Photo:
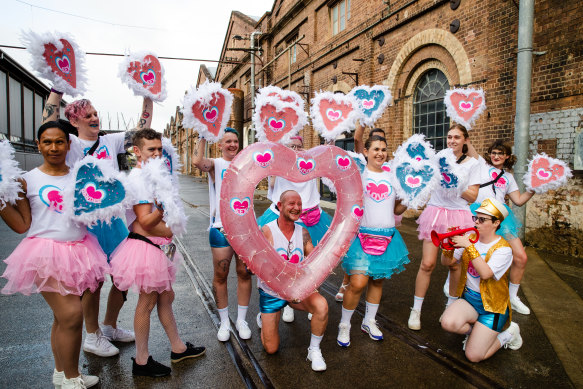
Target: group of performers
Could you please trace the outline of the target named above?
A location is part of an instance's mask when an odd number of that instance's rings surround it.
[[[153,195],[140,169],[148,160],[162,156],[161,134],[149,128],[152,115],[152,102],[144,97],[141,128],[130,134],[138,165],[128,174],[135,200],[127,215],[88,229],[68,221],[63,210],[63,189],[76,183],[69,167],[87,155],[97,155],[118,169],[116,155],[125,152],[127,133],[99,136],[99,118],[89,100],[78,100],[68,105],[64,113],[78,133],[75,137],[59,118],[60,92],[51,92],[36,139],[44,164],[22,176],[23,193],[15,205],[7,205],[0,213],[7,225],[18,233],[29,233],[5,261],[8,265],[3,275],[8,281],[1,293],[40,293],[55,314],[50,338],[55,361],[53,384],[58,388],[81,388],[96,385],[99,378],[79,373],[79,350],[109,357],[120,352],[111,342],[137,342],[132,374],[157,377],[170,374],[171,369],[153,359],[148,349],[151,310],[155,307],[171,345],[171,361],[175,363],[202,355],[206,349],[181,340],[172,309],[174,281],[180,254],[167,255],[166,246],[171,244],[173,233],[163,220],[163,203]],[[419,239],[423,241],[423,255],[416,279],[414,301],[407,326],[413,330],[421,329],[421,309],[440,250],[430,241],[431,230],[442,234],[454,228],[476,227],[481,235],[475,244],[465,234],[452,238],[458,249],[442,252],[441,263],[449,267],[447,307],[439,321],[446,331],[467,335],[463,346],[468,359],[476,362],[489,357],[500,348],[518,349],[522,343],[518,325],[511,321],[511,310],[526,315],[530,311],[516,296],[526,263],[526,253],[517,234],[520,225],[504,201],[506,195],[517,205],[523,205],[534,193],[520,193],[510,170],[515,159],[508,145],[497,140],[483,158],[477,154],[464,127],[456,123],[448,132],[447,145],[470,178],[467,189],[458,197],[447,196],[443,187],[436,190],[418,219]],[[337,345],[350,347],[351,318],[366,287],[366,312],[360,328],[373,340],[384,339],[375,318],[382,296],[383,281],[400,272],[409,261],[407,248],[397,228],[400,216],[407,208],[389,187],[382,191],[376,183],[390,181],[385,166],[388,155],[384,130],[376,128],[363,143],[364,126],[357,127],[355,134],[356,153],[351,154],[361,173],[364,207],[359,233],[344,258],[341,265],[346,274],[335,300],[342,301],[342,314],[338,326]],[[230,264],[235,256],[237,277],[237,310],[236,329],[241,339],[251,339],[252,332],[246,318],[252,290],[252,276],[226,239],[219,212],[222,176],[239,151],[238,131],[227,127],[218,145],[223,157],[214,159],[204,157],[205,140],[201,138],[191,163],[209,176],[210,218],[209,239],[214,267],[213,288],[221,322],[217,335],[219,341],[229,341],[230,331],[227,282]],[[286,254],[289,262],[299,263],[313,250],[331,225],[331,217],[321,208],[317,180],[297,183],[278,177],[269,177],[269,197],[273,203],[257,221],[269,243]],[[302,301],[284,301],[268,286],[269,280],[258,279],[260,315],[256,318],[265,350],[269,355],[279,350],[279,320],[294,321],[293,309],[307,311],[311,320],[311,336],[307,357],[314,372],[327,370],[320,346],[328,321],[328,303],[317,291]],[[129,288],[140,293],[134,317],[134,332],[119,327],[116,322]],[[100,289],[108,273],[113,281],[103,322],[98,321]],[[295,151],[304,150],[303,138],[296,136],[287,145]],[[86,328],[85,340],[81,348],[83,320]]]

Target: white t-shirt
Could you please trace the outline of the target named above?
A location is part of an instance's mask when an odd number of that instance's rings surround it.
[[[116,170],[119,170],[117,155],[125,152],[124,145],[126,133],[122,132],[120,133],[109,134],[99,137],[99,144],[93,155],[98,159],[110,160]],[[71,145],[70,150],[67,155],[67,164],[71,167],[78,161],[82,159],[93,145],[96,142],[92,140],[83,140],[74,135],[70,135]]]
[[[375,228],[390,228],[395,227],[395,221],[394,210],[396,197],[395,192],[390,183],[390,173],[385,171],[379,172],[372,172],[366,167],[361,175],[364,194],[364,214],[361,222],[361,226]]]
[[[509,247],[502,247],[494,251],[487,264],[494,274],[493,276],[495,280],[500,280],[504,275],[511,265],[513,260],[512,249]],[[467,279],[466,286],[470,289],[479,293],[480,293],[480,277],[473,265],[470,261],[467,272]],[[484,244],[479,241],[473,245],[483,258],[485,258],[489,249],[498,242],[502,238],[499,238],[488,244]],[[463,248],[459,248],[454,251],[454,257],[458,260],[460,260],[465,249]]]
[[[210,226],[216,228],[221,228],[223,227],[220,215],[220,196],[223,178],[226,171],[230,164],[230,162],[222,158],[213,159],[214,165],[214,181],[210,173],[208,176],[209,184],[209,195],[210,217]]]
[[[56,240],[57,241],[79,241],[87,234],[87,230],[85,226],[79,226],[69,221],[64,214],[63,191],[67,186],[74,185],[74,178],[71,173],[63,176],[52,176],[42,172],[40,169],[36,168],[22,175],[27,185],[27,197],[30,204],[32,216],[32,220],[30,228],[27,233],[27,237],[36,237]]]
[[[495,184],[492,184],[479,189],[479,193],[475,203],[480,203],[487,198],[494,197],[503,204],[505,195],[513,192],[519,190],[518,186],[512,174],[505,171]],[[490,165],[480,156],[478,159],[480,170],[480,184],[484,184],[493,180],[500,174],[501,170]],[[493,188],[493,187],[495,187],[495,193]]]
[[[134,200],[131,208],[126,209],[126,218],[128,227],[131,229],[131,224],[136,220],[136,216],[133,210],[133,205],[140,204],[152,204],[152,211],[155,207],[154,202],[154,195],[151,189],[142,177],[143,172],[141,168],[135,168],[130,171],[128,177],[129,189]]]
[[[291,262],[292,263],[299,263],[304,260],[303,241],[303,228],[297,224],[295,224],[294,232],[290,241],[288,241],[279,228],[276,220],[275,220],[265,225],[271,230],[273,241],[273,245],[277,253],[281,255],[283,259]],[[262,289],[265,292],[271,295],[279,298],[278,294],[268,287],[268,283],[257,277],[257,287]]]
[[[428,203],[428,205],[454,210],[469,210],[469,205],[467,201],[461,197],[451,197],[447,195],[448,189],[439,186],[431,193],[431,197]],[[465,170],[468,175],[468,186],[480,184],[480,178],[478,161],[475,158],[467,157],[467,161],[460,164]]]
[[[273,212],[279,213],[275,208],[277,203],[278,203],[282,193],[288,190],[293,190],[299,193],[302,201],[302,209],[305,210],[318,206],[320,201],[320,194],[318,190],[318,185],[316,179],[300,183],[296,183],[280,177],[275,177],[275,181],[270,200],[272,201],[270,208]]]

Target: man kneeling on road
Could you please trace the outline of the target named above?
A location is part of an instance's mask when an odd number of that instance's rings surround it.
[[[326,365],[320,349],[320,345],[328,320],[328,308],[327,301],[316,291],[301,302],[290,302],[278,298],[276,293],[269,288],[266,283],[258,277],[258,285],[260,296],[260,313],[257,318],[258,324],[261,329],[261,338],[263,346],[267,353],[272,354],[278,351],[280,341],[279,334],[279,323],[282,309],[289,304],[293,309],[307,311],[313,315],[311,322],[311,339],[307,359],[311,361],[311,366],[314,371],[326,371]],[[314,248],[308,231],[294,223],[299,219],[302,209],[301,196],[295,191],[289,190],[282,193],[277,206],[280,211],[279,218],[265,225],[262,229],[263,234],[278,253],[285,254],[287,259],[295,263],[301,262]]]

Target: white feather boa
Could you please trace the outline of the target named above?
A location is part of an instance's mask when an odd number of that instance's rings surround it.
[[[110,224],[112,218],[124,216],[126,209],[132,206],[132,197],[127,178],[125,174],[116,170],[109,161],[95,158],[89,155],[74,164],[72,171],[72,176],[74,180],[74,185],[71,185],[64,189],[63,195],[65,206],[65,213],[69,219],[78,224],[85,225],[89,227],[94,226],[99,221]],[[76,196],[81,192],[77,185],[83,182],[84,178],[78,179],[78,172],[84,166],[93,167],[97,167],[103,176],[94,176],[90,177],[93,182],[98,183],[113,183],[118,180],[124,188],[125,195],[123,200],[112,205],[102,208],[97,208],[93,210],[76,214],[75,203]]]
[[[569,178],[573,177],[571,170],[567,164],[563,161],[549,156],[545,153],[535,155],[529,162],[527,173],[523,176],[523,181],[527,190],[539,194],[544,193],[548,191],[557,189],[566,184]],[[549,179],[553,177],[553,175],[558,178],[547,181],[547,177]],[[563,170],[562,174],[559,170]]]
[[[451,198],[460,197],[464,191],[468,188],[470,172],[461,165],[456,163],[456,159],[452,149],[446,148],[437,153],[434,158],[435,165],[439,167],[440,175],[440,181],[441,187],[446,195]],[[458,180],[456,185],[449,188],[445,176],[447,172]],[[441,166],[443,161],[445,166]]]
[[[390,170],[390,180],[395,192],[397,198],[401,199],[403,205],[407,207],[415,210],[425,205],[430,198],[432,190],[433,191],[440,186],[440,176],[439,169],[435,164],[433,160],[422,160],[418,161],[409,157],[406,153],[398,153],[395,157],[389,164]],[[409,175],[415,178],[424,172],[429,175],[429,179],[424,179],[425,185],[417,194],[407,192],[403,187],[397,173],[397,171],[403,169],[406,178]]]
[[[124,83],[131,89],[136,96],[147,97],[154,101],[161,102],[166,99],[167,95],[165,72],[164,68],[161,62],[158,60],[160,64],[161,82],[161,89],[159,93],[155,94],[151,91],[143,87],[143,84],[137,82],[127,70],[131,65],[132,62],[138,62],[143,64],[147,64],[150,62],[144,61],[144,58],[149,55],[159,58],[154,53],[147,51],[142,51],[140,52],[129,52],[124,56],[124,60],[120,63],[118,75],[122,81]]]
[[[224,134],[224,129],[226,128],[231,115],[233,96],[228,90],[222,88],[221,84],[217,82],[209,82],[207,81],[197,88],[192,86],[183,99],[183,106],[182,110],[183,116],[183,124],[184,128],[192,128],[196,131],[210,143],[215,143],[219,141]],[[217,136],[209,132],[205,124],[195,117],[192,111],[192,106],[198,102],[204,106],[209,106],[215,95],[221,93],[225,99],[225,106],[220,125],[220,130]]]
[[[366,85],[361,85],[353,88],[349,94],[355,97],[359,103],[358,106],[361,112],[360,122],[367,126],[373,126],[376,121],[382,116],[387,107],[391,104],[392,100],[392,96],[390,91],[388,87],[384,85],[375,85],[371,87]],[[372,92],[376,90],[383,91],[384,97],[375,111],[371,111],[370,116],[365,114],[366,109],[362,104],[361,99],[357,98],[355,94],[359,90],[364,90],[370,94]]]
[[[418,160],[423,159],[428,160],[432,160],[435,155],[435,151],[432,146],[429,142],[425,141],[425,135],[421,134],[414,134],[406,141],[398,147],[394,154],[395,158],[402,160],[409,158]],[[419,156],[420,159],[415,157]]]
[[[471,128],[476,119],[481,115],[486,108],[485,99],[485,94],[482,89],[464,88],[458,88],[446,91],[444,102],[446,106],[446,110],[447,114],[453,121],[463,125],[469,130],[471,130]],[[468,120],[465,119],[459,115],[454,105],[451,100],[451,96],[456,93],[459,93],[468,96],[474,93],[478,94],[478,97],[482,98],[482,104],[480,104],[476,110]]]
[[[164,211],[163,219],[168,227],[172,230],[173,234],[180,236],[186,231],[186,224],[187,220],[177,188],[173,184],[173,180],[167,168],[165,161],[161,158],[152,158],[142,164],[142,175],[141,179],[145,180],[152,191],[153,197],[163,205]]]
[[[53,33],[47,32],[39,34],[32,31],[23,31],[21,35],[21,39],[27,50],[31,55],[31,66],[40,76],[52,82],[54,89],[74,97],[86,93],[86,85],[87,81],[85,65],[85,53],[76,43],[70,34],[58,32]],[[75,57],[76,79],[76,87],[74,87],[54,72],[46,62],[43,55],[45,51],[45,44],[53,44],[59,51],[63,49],[63,44],[59,39],[64,39],[69,42],[74,51]]]
[[[6,140],[0,140],[0,211],[4,208],[6,204],[15,204],[22,190],[22,185],[18,180],[24,172],[20,169],[18,163],[14,158],[14,150],[11,144]]]
[[[255,104],[256,108],[253,117],[253,123],[258,139],[263,142],[269,141],[266,134],[263,120],[261,120],[261,109],[266,105],[270,105],[274,106],[277,112],[281,112],[287,109],[292,109],[298,117],[297,123],[290,129],[283,136],[278,142],[285,145],[289,143],[291,137],[296,136],[299,131],[307,125],[307,113],[303,110],[304,104],[303,100],[296,92],[290,91],[285,91],[279,88],[272,86],[261,89],[256,97]],[[292,101],[285,101],[281,98],[294,100]],[[277,96],[271,95],[276,93]]]
[[[334,140],[344,132],[351,132],[355,127],[356,122],[360,117],[361,115],[359,111],[357,99],[351,95],[336,94],[332,92],[317,92],[311,101],[310,112],[314,129],[320,133],[322,137],[328,141]],[[320,105],[324,99],[338,104],[345,104],[350,105],[352,109],[344,120],[339,123],[331,130],[327,129],[320,111]]]

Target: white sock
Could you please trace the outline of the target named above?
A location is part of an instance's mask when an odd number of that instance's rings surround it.
[[[511,299],[517,297],[517,295],[520,284],[515,284],[510,282],[509,285],[509,294]]]
[[[340,323],[350,324],[351,318],[354,312],[354,310],[348,310],[343,307],[342,308],[342,314]]]
[[[448,297],[448,302],[447,300],[446,307],[447,307],[457,300],[458,300],[458,297],[450,297],[452,296]]]
[[[379,304],[374,304],[367,301],[366,304],[366,309],[365,316],[362,322],[366,322],[370,320],[374,320],[377,312],[378,310]]]
[[[244,306],[238,305],[238,312],[237,321],[245,321],[248,308],[248,306]]]
[[[323,335],[321,336],[317,336],[312,333],[311,335],[310,346],[309,346],[312,350],[316,349],[320,349],[320,344],[323,337]]]
[[[506,330],[497,335],[497,337],[502,347],[512,339],[512,334],[508,331]]]
[[[414,302],[413,309],[417,310],[417,311],[421,312],[422,305],[424,300],[424,297],[420,297],[414,296]]]
[[[221,324],[229,321],[228,310],[228,306],[222,309],[218,309],[219,314],[220,318]]]

